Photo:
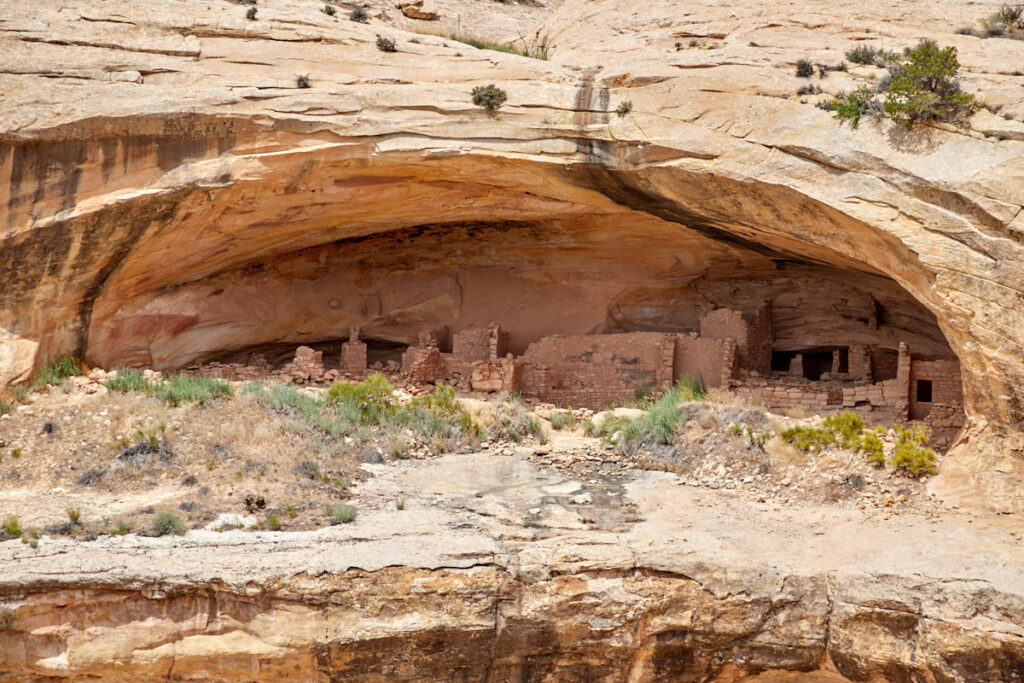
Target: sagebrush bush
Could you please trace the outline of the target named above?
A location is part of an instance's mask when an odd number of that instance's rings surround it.
[[[156,536],[175,535],[182,535],[186,533],[187,527],[183,521],[171,512],[160,512],[154,517],[152,525],[153,532]]]
[[[867,65],[875,64],[880,57],[884,57],[885,53],[883,51],[871,46],[864,45],[858,46],[846,52],[846,57],[850,62]]]
[[[550,421],[552,428],[556,430],[569,429],[575,429],[577,422],[575,415],[572,410],[566,410],[564,411],[552,411],[550,415]]]
[[[356,5],[352,10],[349,16],[349,20],[360,23],[369,23],[369,16],[365,8],[361,5]]]
[[[796,77],[809,78],[813,76],[815,71],[814,66],[808,59],[799,59],[796,64]]]
[[[311,82],[310,78],[307,74],[303,74],[296,77],[296,86],[302,89],[311,88]]]
[[[250,7],[246,13],[246,18],[249,20],[257,20],[257,7]]]
[[[338,503],[331,511],[331,520],[333,525],[348,523],[354,521],[357,515],[356,509],[351,505],[344,503]]]
[[[329,16],[334,17],[336,14],[336,9],[333,5],[327,4],[322,8],[322,12]]]
[[[1001,25],[1008,29],[1017,28],[1024,28],[1024,5],[1015,5],[1003,4],[999,10],[990,17],[990,21],[992,25]]]
[[[137,391],[153,395],[169,405],[176,406],[190,402],[195,402],[201,405],[221,397],[230,398],[233,394],[231,385],[223,380],[205,377],[194,377],[181,373],[172,374],[160,380],[147,380],[139,370],[121,368],[116,377],[105,381],[105,385],[109,390],[119,392]]]
[[[633,106],[631,101],[624,101],[618,105],[615,111],[620,118],[625,116],[631,112]]]
[[[472,100],[475,105],[483,107],[489,111],[496,111],[507,99],[507,93],[493,84],[485,86],[478,86],[473,89],[472,94]]]
[[[680,385],[664,393],[648,403],[645,415],[636,418],[618,417],[609,417],[601,425],[599,435],[614,442],[619,450],[628,454],[636,452],[639,448],[649,448],[660,445],[669,445],[673,443],[677,429],[687,422],[688,415],[679,408],[680,400],[694,400],[694,392],[700,385],[684,386],[681,382]]]
[[[376,38],[376,45],[378,50],[385,52],[397,52],[395,40],[378,35]]]

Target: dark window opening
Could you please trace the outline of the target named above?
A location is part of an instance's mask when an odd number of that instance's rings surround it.
[[[876,347],[871,350],[871,358],[873,374],[873,380],[877,382],[896,378],[898,369],[898,351],[892,349],[880,348]]]
[[[848,348],[839,348],[838,351],[839,356],[838,371],[840,373],[849,373],[849,352]]]
[[[916,387],[916,393],[917,401],[928,403],[932,402],[932,381],[928,380],[917,380]]]
[[[774,372],[789,372],[790,364],[797,354],[793,352],[773,351],[771,359],[771,370]]]
[[[832,366],[833,355],[831,351],[821,351],[817,352],[803,352],[803,372],[806,379],[815,381],[820,380],[822,374],[831,372]]]

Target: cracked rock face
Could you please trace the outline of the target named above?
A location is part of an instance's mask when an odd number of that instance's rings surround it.
[[[1022,547],[997,526],[971,525],[954,516],[937,522],[907,514],[898,528],[832,508],[780,511],[725,492],[680,487],[672,475],[650,472],[577,482],[538,468],[522,457],[479,454],[406,462],[404,467],[368,466],[375,476],[359,488],[360,516],[351,525],[290,534],[192,531],[182,540],[112,537],[86,544],[43,538],[37,550],[16,541],[0,544],[0,676],[12,681],[99,676],[102,680],[200,680],[731,681],[1014,681],[1024,665],[1024,587],[1018,570]],[[400,491],[408,497],[404,511],[392,503]]]

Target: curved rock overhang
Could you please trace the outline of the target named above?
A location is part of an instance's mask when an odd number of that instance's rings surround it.
[[[466,67],[441,41],[424,38],[419,49],[457,69],[464,83],[437,82],[431,61],[411,52],[381,68],[370,28],[343,22],[303,30],[274,19],[239,30],[205,5],[179,27],[173,15],[153,19],[153,46],[132,45],[116,68],[138,67],[146,82],[114,84],[101,92],[150,97],[137,106],[112,97],[107,117],[96,104],[100,89],[65,85],[79,73],[44,80],[32,98],[14,87],[0,148],[0,327],[0,382],[26,378],[33,368],[62,353],[76,353],[102,365],[138,363],[171,368],[252,344],[342,337],[353,321],[378,338],[410,341],[421,324],[471,325],[500,320],[512,331],[514,350],[543,334],[687,328],[701,308],[799,291],[848,289],[850,301],[868,293],[888,311],[893,333],[933,354],[951,350],[961,362],[968,422],[955,460],[994,480],[990,499],[1020,501],[1024,368],[1021,338],[1022,268],[1020,143],[993,144],[955,131],[931,131],[911,137],[884,130],[839,128],[828,113],[771,94],[781,86],[770,66],[746,66],[741,78],[730,64],[671,72],[640,50],[628,56],[640,77],[618,67],[602,70],[497,56]],[[17,64],[81,52],[108,71],[115,67],[88,38],[91,22],[34,21],[52,9],[39,6],[16,18]],[[469,107],[464,90],[483,79],[502,80],[514,97],[497,117]],[[312,76],[323,92],[285,91],[296,56],[325,68]],[[818,300],[807,327],[824,330],[828,309],[854,333],[857,315]],[[160,89],[187,73],[206,87],[194,104]],[[85,31],[78,43],[51,44],[48,32]],[[608,111],[628,96],[635,112],[622,120]],[[593,9],[595,22],[617,16],[610,0]],[[565,39],[565,59],[587,63],[573,39]],[[241,63],[252,86],[236,94],[235,73]],[[702,87],[717,76],[729,79],[730,93]],[[416,82],[384,83],[397,67]],[[791,336],[798,336],[801,317],[792,316]],[[340,82],[334,65],[358,83]],[[47,102],[74,102],[58,111]]]

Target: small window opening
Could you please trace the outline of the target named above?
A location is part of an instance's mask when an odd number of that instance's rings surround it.
[[[917,401],[928,403],[932,402],[932,381],[928,380],[917,380],[916,389],[916,393]]]

